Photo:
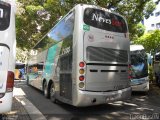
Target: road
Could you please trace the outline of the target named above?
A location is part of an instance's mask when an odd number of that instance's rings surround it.
[[[47,99],[44,97],[42,92],[30,86],[27,86],[25,82],[19,82],[18,84],[17,82],[17,87],[21,88],[24,92],[27,99],[33,103],[48,120],[106,120],[110,119],[115,120],[122,120],[127,119],[125,120],[143,118],[146,120],[150,119],[155,120],[160,120],[160,94],[157,94],[156,89],[160,89],[157,87],[151,87],[151,90],[147,93],[149,94],[139,93],[133,93],[132,96],[131,100],[128,100],[124,102],[118,101],[120,102],[110,103],[108,104],[95,106],[82,108],[77,108],[63,103],[61,104],[56,104],[52,103],[49,99]]]

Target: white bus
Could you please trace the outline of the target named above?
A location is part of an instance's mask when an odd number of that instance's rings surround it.
[[[6,1],[0,1],[0,38],[1,36],[0,43],[0,113],[4,113],[9,111],[11,110],[12,102],[13,91],[14,81],[14,73],[15,65],[16,49],[16,45],[15,20],[15,10],[14,1],[10,1],[4,0]]]
[[[147,55],[143,46],[141,45],[130,45],[130,49],[131,67],[130,65],[131,73],[131,83],[132,91],[140,91],[147,92],[149,89],[149,83],[148,74],[148,70]]]
[[[119,100],[124,100],[131,97],[131,90],[129,76],[128,72],[129,58],[129,44],[128,29],[127,24],[124,18],[120,15],[109,11],[103,8],[92,5],[88,5],[78,4],[54,26],[43,38],[34,48],[34,49],[38,51],[37,55],[31,57],[28,62],[28,75],[27,80],[29,84],[39,89],[44,91],[44,96],[49,97],[54,103],[58,100],[65,103],[70,104],[74,106],[88,106],[107,103]]]

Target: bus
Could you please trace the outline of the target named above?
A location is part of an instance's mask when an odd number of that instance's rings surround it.
[[[33,47],[37,55],[31,56],[28,62],[28,70],[27,78],[28,84],[33,86],[43,91],[45,97],[50,98],[54,102],[60,101],[74,106],[81,107],[103,104],[120,100],[125,100],[131,96],[131,90],[128,70],[130,61],[129,58],[129,46],[130,44],[128,34],[128,29],[126,21],[121,15],[115,13],[103,8],[92,5],[78,4],[72,9]]]
[[[160,86],[160,52],[158,52],[154,55],[154,59],[153,66],[154,74],[156,82],[157,85]]]
[[[3,0],[5,1],[0,1],[0,37],[1,35],[0,44],[0,114],[3,113],[5,113],[11,110],[12,104],[13,89],[14,83],[14,71],[15,67],[16,51],[16,42],[15,23],[15,1],[7,0]]]
[[[17,80],[20,80],[25,79],[25,64],[20,62],[16,62],[15,65],[15,72],[14,70],[15,78],[13,79]]]
[[[140,91],[145,92],[149,91],[149,85],[148,70],[147,54],[145,51],[144,47],[141,45],[130,45],[130,54],[131,64],[130,68],[131,70],[131,83],[132,91]]]

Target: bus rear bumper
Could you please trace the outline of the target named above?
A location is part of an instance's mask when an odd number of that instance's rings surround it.
[[[149,81],[144,83],[143,84],[131,86],[132,87],[132,91],[140,91],[145,92],[149,91]]]
[[[75,107],[76,106],[82,107],[86,106],[90,106],[94,105],[103,104],[116,101],[126,100],[131,98],[131,87],[127,88],[121,90],[109,92],[95,92],[85,91],[79,90],[78,92],[78,96],[77,100],[74,100],[78,102],[73,103]]]
[[[3,113],[9,112],[10,111],[12,106],[12,102],[13,92],[8,92],[10,93],[5,93],[5,95],[1,98],[0,99],[0,114]]]

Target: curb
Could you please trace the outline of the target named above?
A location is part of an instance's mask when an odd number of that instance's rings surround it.
[[[14,103],[18,106],[15,106],[15,110],[19,109],[19,113],[22,114],[27,114],[30,119],[33,120],[47,120],[43,114],[27,99],[25,93],[20,87],[21,85],[25,85],[26,84],[26,80],[16,80],[15,83],[14,92],[13,90],[13,95],[17,102],[18,103]],[[22,106],[24,110],[24,111],[19,108],[17,108]],[[22,104],[20,105],[17,104]]]
[[[26,97],[22,96],[15,96],[16,99],[21,102],[22,106],[23,105],[31,119],[32,120],[47,120],[43,114],[29,101]]]

